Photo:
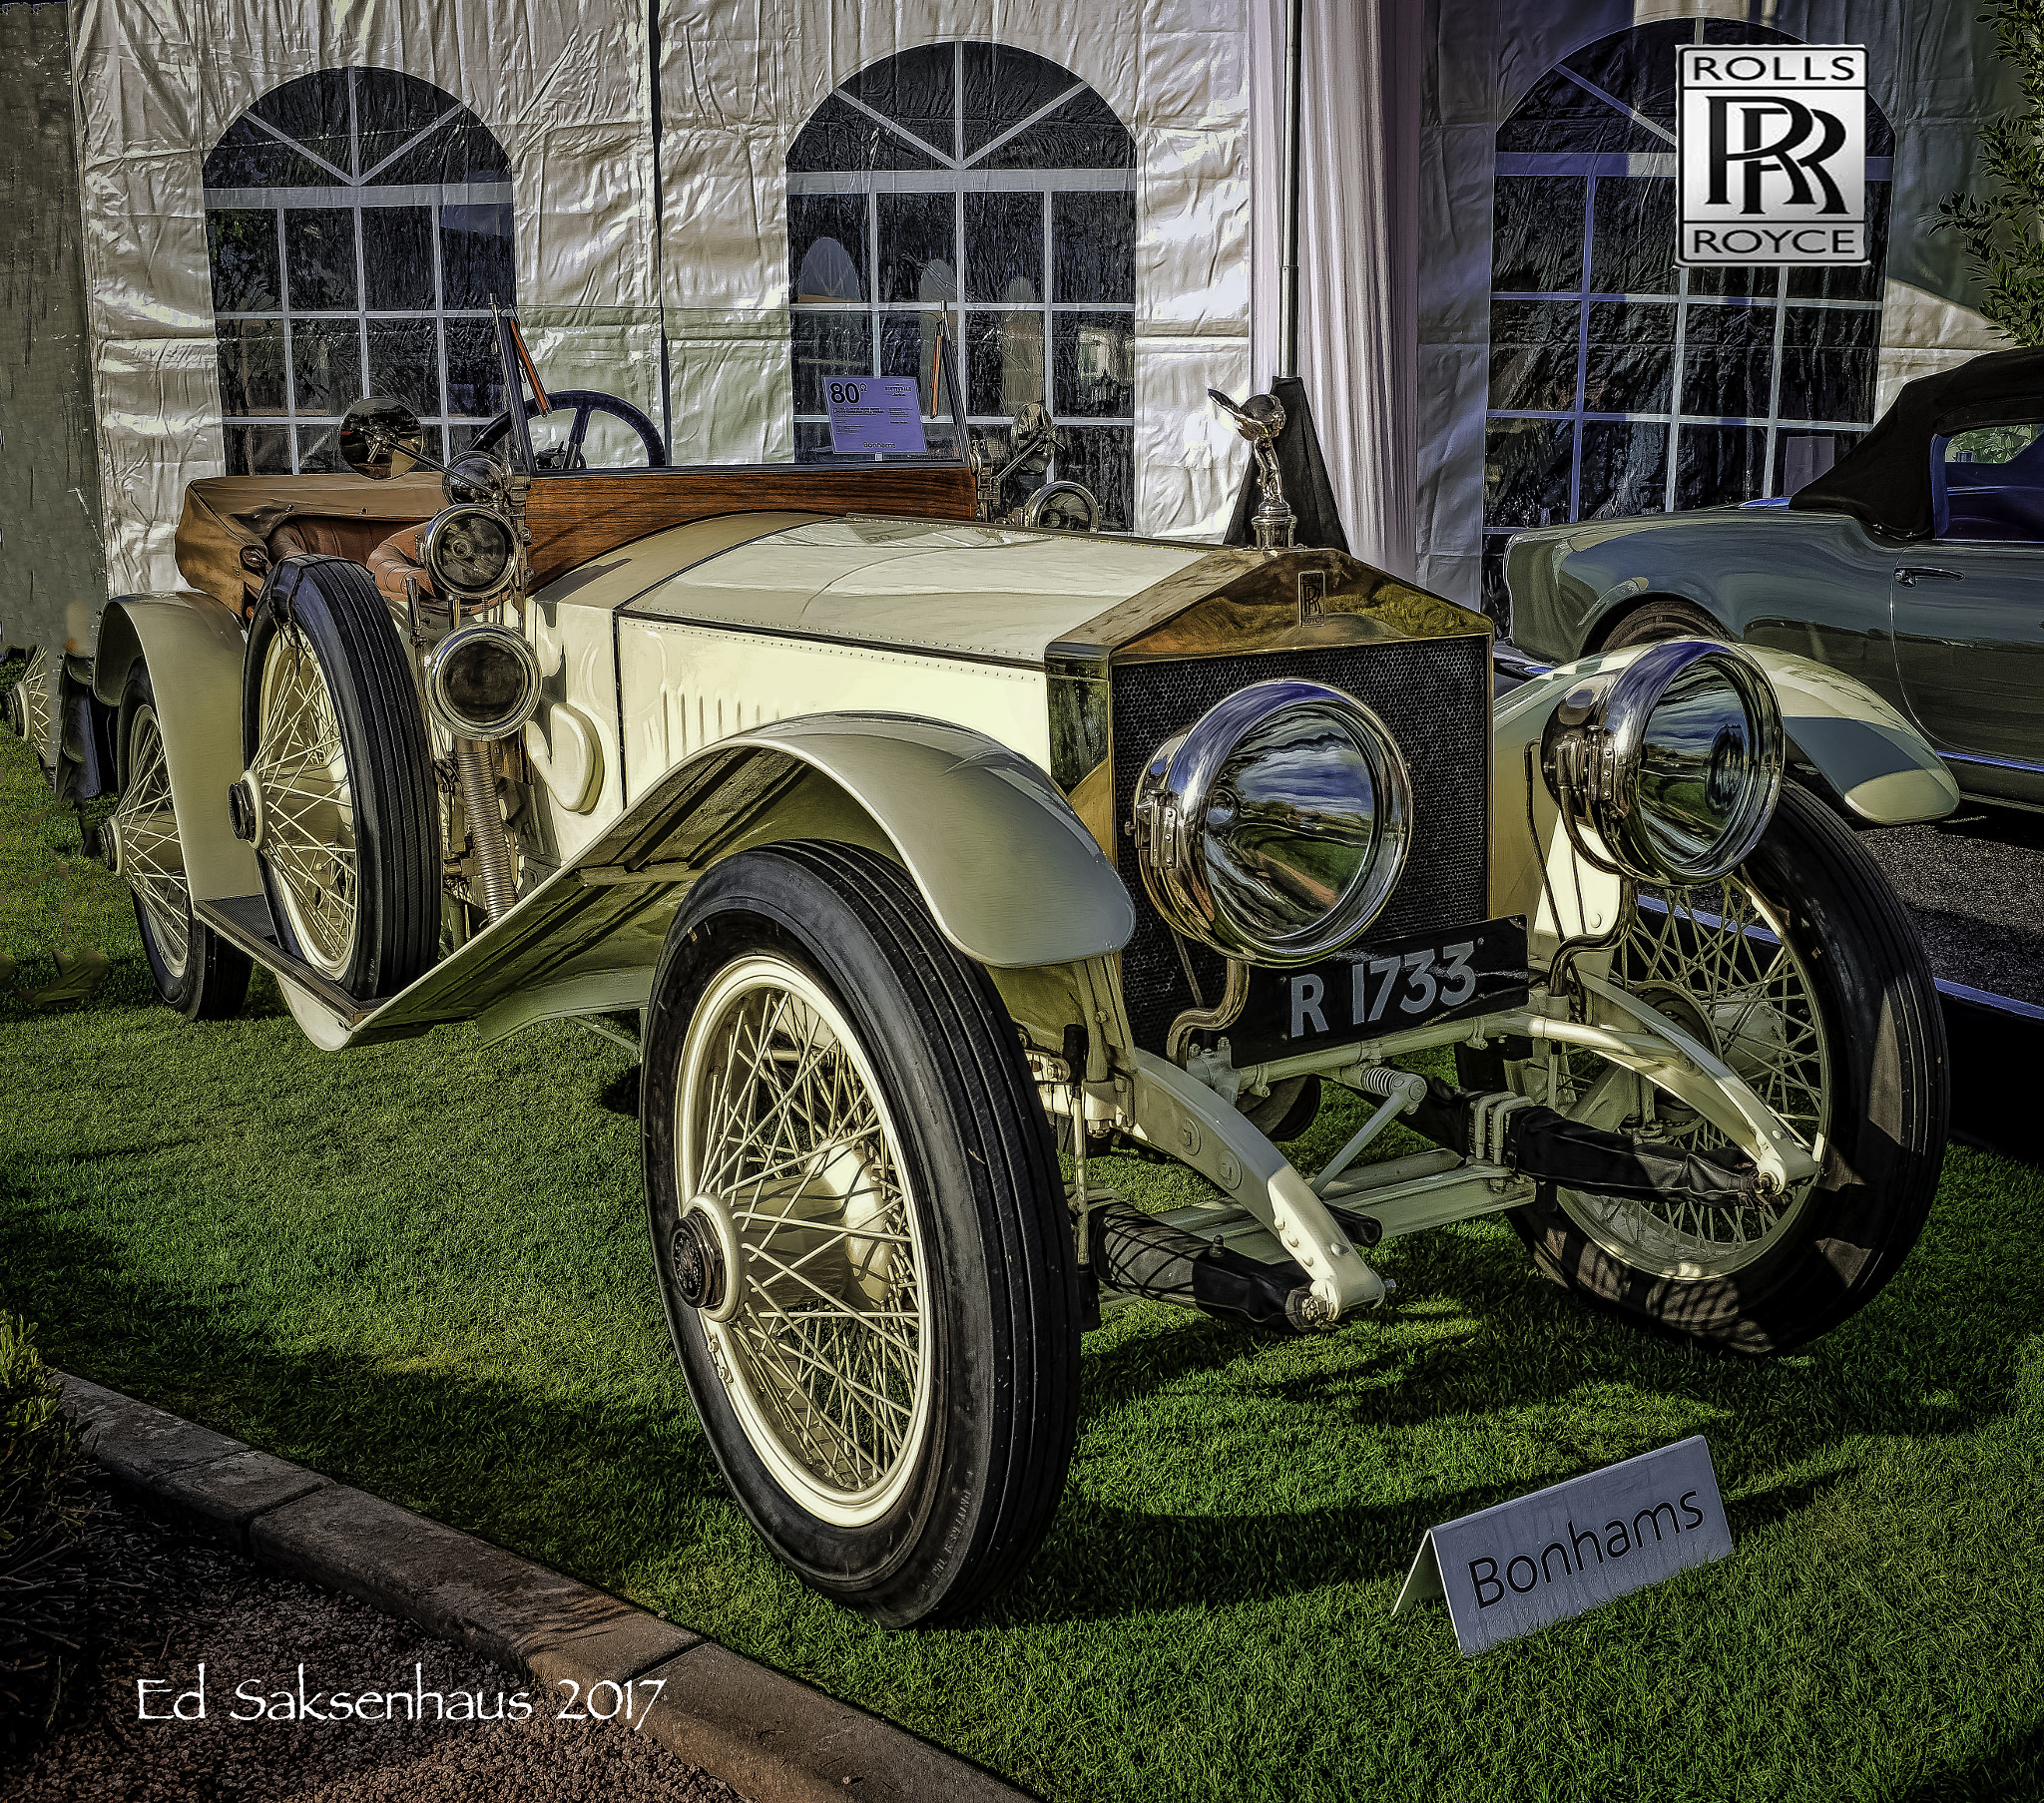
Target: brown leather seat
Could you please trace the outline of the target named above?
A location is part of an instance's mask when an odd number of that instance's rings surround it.
[[[267,544],[272,563],[291,556],[310,553],[337,556],[366,566],[373,551],[392,533],[389,519],[344,518],[293,515],[285,518],[269,533]]]

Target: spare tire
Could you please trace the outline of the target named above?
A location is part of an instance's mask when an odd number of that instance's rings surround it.
[[[244,686],[244,741],[248,767],[232,796],[237,831],[254,842],[279,940],[287,951],[359,1000],[392,996],[432,966],[439,938],[438,813],[428,735],[407,654],[373,581],[360,566],[340,558],[311,555],[288,558],[273,569],[258,600],[249,639]]]

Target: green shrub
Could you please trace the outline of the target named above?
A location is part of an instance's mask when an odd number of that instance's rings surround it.
[[[89,1594],[89,1575],[78,1557],[79,1537],[91,1508],[77,1428],[61,1410],[52,1375],[33,1345],[33,1329],[19,1316],[0,1311],[0,1745],[16,1747],[40,1733],[57,1711],[67,1680],[84,1655]]]

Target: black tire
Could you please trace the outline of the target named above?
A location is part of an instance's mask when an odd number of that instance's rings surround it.
[[[1710,616],[1691,604],[1670,598],[1656,598],[1624,617],[1607,636],[1600,649],[1608,652],[1661,641],[1689,638],[1704,638],[1727,643],[1728,635]]]
[[[1281,1081],[1272,1086],[1271,1094],[1244,1111],[1246,1118],[1275,1143],[1290,1141],[1304,1133],[1316,1117],[1322,1100],[1322,1086],[1318,1076],[1309,1076]]]
[[[774,1554],[814,1588],[892,1627],[962,1614],[1007,1581],[1037,1549],[1057,1508],[1075,1439],[1080,1321],[1075,1247],[1051,1135],[1012,1025],[987,976],[942,938],[911,882],[889,861],[848,845],[798,841],[740,854],[700,881],[673,923],[655,980],[645,1039],[642,1141],[651,1235],[674,1344],[716,1458],[741,1507]],[[927,1409],[920,1439],[897,1458],[871,1518],[842,1526],[825,1519],[775,1473],[740,1412],[758,1387],[719,1378],[719,1356],[750,1372],[742,1338],[713,1336],[675,1261],[684,1245],[678,1123],[692,1023],[705,1004],[697,1045],[712,1044],[727,1013],[716,1000],[761,957],[778,959],[833,1001],[872,1074],[893,1132],[894,1189],[913,1211],[920,1246],[918,1334],[928,1333]]]
[[[286,559],[272,571],[257,603],[249,639],[244,689],[244,756],[255,766],[262,738],[263,671],[280,633],[315,660],[333,706],[352,809],[353,921],[329,946],[308,945],[292,922],[293,897],[259,837],[256,846],[280,943],[360,1000],[394,995],[433,964],[439,940],[438,805],[427,730],[406,652],[373,581],[361,567],[342,558],[308,555]]]
[[[1727,1274],[1684,1280],[1640,1269],[1589,1235],[1560,1198],[1549,1195],[1511,1214],[1539,1269],[1571,1289],[1635,1322],[1727,1350],[1754,1355],[1783,1354],[1838,1325],[1877,1295],[1917,1239],[1939,1179],[1948,1112],[1948,1059],[1940,1000],[1912,923],[1869,855],[1819,800],[1788,785],[1763,842],[1739,874],[1777,912],[1820,1014],[1831,1074],[1825,1156],[1807,1198],[1781,1238],[1753,1262]]]
[[[246,1002],[252,974],[252,960],[193,916],[189,886],[159,882],[153,886],[156,908],[171,910],[161,922],[145,902],[141,884],[130,877],[131,896],[147,961],[162,1001],[194,1021],[220,1021],[238,1016]],[[123,806],[145,799],[157,804],[151,810],[160,816],[169,794],[158,791],[149,739],[153,732],[160,746],[161,730],[154,725],[157,703],[147,666],[138,659],[130,672],[119,714],[118,753]],[[147,797],[136,796],[138,753],[145,767],[141,773],[153,792]],[[109,840],[119,846],[124,813],[117,808]],[[125,853],[132,863],[136,854],[132,844]]]

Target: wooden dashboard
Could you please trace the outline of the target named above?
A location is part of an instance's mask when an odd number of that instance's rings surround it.
[[[660,530],[719,515],[756,511],[857,513],[968,520],[974,517],[976,492],[973,471],[959,464],[855,468],[791,465],[704,467],[591,474],[543,474],[534,479],[526,502],[534,583],[537,587],[620,546]]]

